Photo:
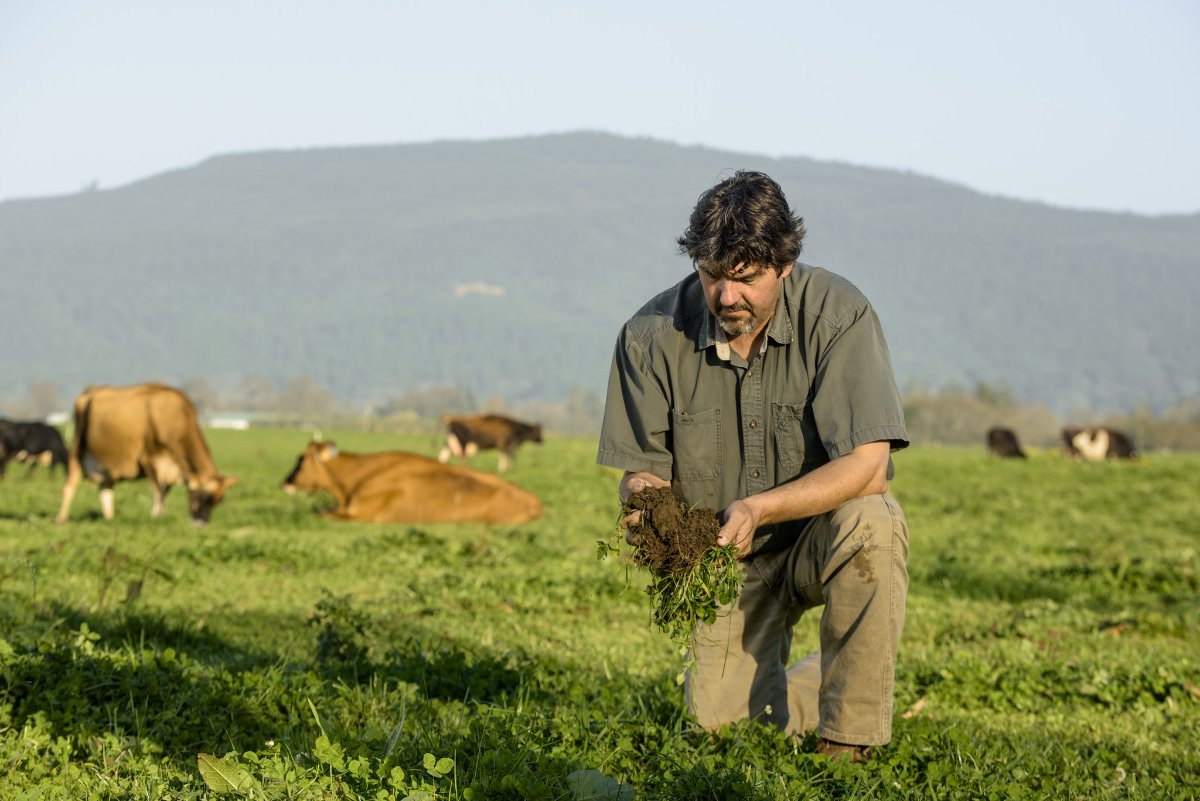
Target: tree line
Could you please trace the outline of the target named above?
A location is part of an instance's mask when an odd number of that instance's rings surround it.
[[[987,430],[995,426],[1013,429],[1022,444],[1038,448],[1057,448],[1063,427],[1105,426],[1122,430],[1131,436],[1139,450],[1200,450],[1200,397],[1180,401],[1156,414],[1147,403],[1140,403],[1131,411],[1101,413],[1085,407],[1076,408],[1060,419],[1043,403],[1023,403],[1015,400],[1006,386],[980,383],[971,389],[952,388],[934,392],[914,386],[904,392],[904,407],[909,436],[915,444],[984,445]]]
[[[480,397],[469,386],[417,385],[380,402],[362,402],[340,398],[307,375],[294,375],[279,383],[251,375],[224,389],[206,376],[190,377],[177,385],[193,399],[202,420],[242,413],[253,415],[256,425],[290,425],[418,431],[437,429],[441,415],[491,411],[542,424],[549,431],[571,436],[598,435],[604,399],[594,391],[571,387],[563,398],[553,401],[515,403],[500,395]],[[988,428],[1000,426],[1014,430],[1023,444],[1037,448],[1057,448],[1062,427],[1103,425],[1126,431],[1141,450],[1200,450],[1200,397],[1184,400],[1156,414],[1146,402],[1129,411],[1103,413],[1081,407],[1060,418],[1044,404],[1018,401],[1004,384],[980,383],[970,389],[952,388],[933,391],[913,384],[902,393],[909,436],[914,444],[983,446]],[[63,421],[69,418],[74,396],[52,381],[33,382],[22,397],[0,398],[0,415],[10,419]]]
[[[541,424],[547,429],[566,436],[588,436],[598,433],[604,401],[596,392],[573,386],[557,401],[532,401],[515,403],[500,395],[480,397],[467,385],[415,385],[386,400],[363,402],[339,397],[307,375],[295,375],[276,383],[260,376],[247,376],[225,389],[206,376],[191,377],[175,384],[191,398],[203,423],[212,423],[215,419],[244,416],[252,425],[339,428],[361,428],[369,430],[419,431],[439,429],[442,415],[490,411]],[[74,395],[55,382],[41,381],[32,383],[22,397],[0,397],[0,417],[16,420],[31,420],[65,423],[71,419]]]

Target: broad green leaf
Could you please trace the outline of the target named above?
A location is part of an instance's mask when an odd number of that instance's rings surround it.
[[[203,780],[209,789],[216,793],[242,792],[254,785],[253,776],[241,766],[205,753],[200,753],[197,758],[199,771]]]
[[[595,770],[577,770],[567,776],[567,781],[570,788],[573,801],[632,801],[634,794],[632,786],[621,783]]]

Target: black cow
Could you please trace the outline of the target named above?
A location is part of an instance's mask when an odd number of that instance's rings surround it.
[[[499,449],[498,467],[501,473],[508,469],[517,449],[522,442],[529,441],[542,444],[542,426],[522,422],[497,414],[479,414],[458,416],[446,415],[441,419],[447,430],[447,444],[440,452],[438,460],[443,463],[447,463],[452,455],[460,459],[466,465],[471,457],[480,450]]]
[[[989,453],[994,456],[1005,458],[1026,458],[1026,454],[1021,448],[1015,433],[1010,428],[994,427],[987,432],[987,445]]]
[[[29,468],[27,475],[31,474],[38,464],[47,465],[52,475],[54,467],[61,465],[66,471],[67,451],[63,440],[58,430],[42,422],[25,422],[0,420],[0,478],[4,475],[6,465],[10,460],[28,464]]]
[[[1101,461],[1108,459],[1137,459],[1139,455],[1128,435],[1121,431],[1111,428],[1100,426],[1098,427],[1067,427],[1062,430],[1062,448],[1064,457],[1072,460]]]

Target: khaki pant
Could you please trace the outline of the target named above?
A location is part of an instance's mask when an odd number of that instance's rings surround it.
[[[777,552],[754,555],[744,560],[745,584],[734,606],[724,609],[713,625],[699,627],[691,655],[695,664],[685,675],[685,696],[689,709],[706,730],[749,717],[794,735],[816,729],[823,738],[849,744],[880,745],[891,740],[894,669],[899,638],[903,627],[907,586],[908,529],[902,510],[890,494],[855,499],[809,521],[794,546]],[[824,605],[820,625],[820,650],[787,669],[793,628],[805,610]]]

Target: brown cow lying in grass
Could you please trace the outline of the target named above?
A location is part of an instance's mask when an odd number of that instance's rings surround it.
[[[337,507],[321,513],[328,518],[361,522],[474,522],[512,524],[527,522],[542,516],[542,504],[535,495],[495,476],[441,463],[420,455],[398,451],[358,454],[340,452],[332,441],[309,443],[282,485],[289,495],[299,490],[311,493],[324,489],[335,497]]]

